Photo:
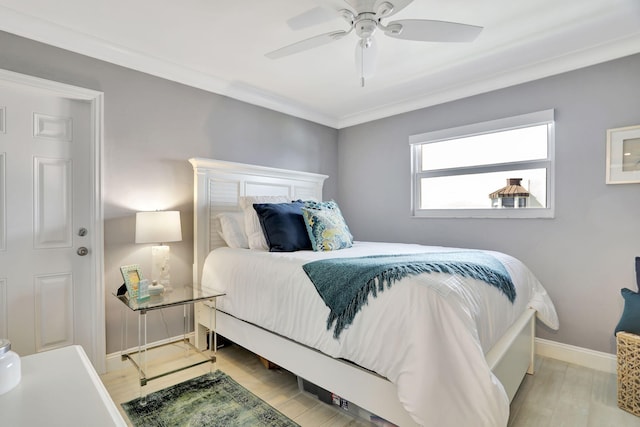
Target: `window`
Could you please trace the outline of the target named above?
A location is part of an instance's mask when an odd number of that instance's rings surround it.
[[[553,200],[554,110],[546,110],[528,114],[416,135],[410,137],[412,161],[412,215],[420,217],[553,218]]]

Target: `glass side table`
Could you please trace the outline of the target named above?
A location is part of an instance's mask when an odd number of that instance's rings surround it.
[[[172,291],[140,301],[136,299],[130,299],[125,295],[114,295],[124,304],[121,323],[122,331],[121,359],[130,361],[138,370],[140,387],[141,405],[147,404],[143,387],[150,381],[196,366],[206,363],[212,364],[216,361],[215,312],[215,302],[217,297],[224,296],[224,292],[213,289],[201,288],[188,285],[181,287],[174,287]],[[153,345],[147,344],[147,311],[158,310],[175,306],[183,306],[183,334],[181,338]],[[209,329],[209,350],[200,350],[193,345],[189,338],[189,330],[191,326],[189,306],[198,302],[206,302],[211,306],[209,324],[215,326]],[[147,362],[147,352],[157,348],[173,345],[177,343],[183,343],[187,352],[197,357],[185,357],[185,363],[167,370],[157,369],[150,371]],[[127,342],[127,308],[138,313],[138,345],[137,350],[127,352],[123,349]]]

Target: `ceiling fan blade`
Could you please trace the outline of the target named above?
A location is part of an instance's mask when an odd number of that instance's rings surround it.
[[[388,3],[392,4],[393,8],[389,13],[385,14],[382,18],[386,18],[391,16],[399,12],[405,8],[414,1],[412,0],[376,0],[373,9],[374,12],[379,12],[380,8],[383,3]]]
[[[330,21],[337,18],[336,12],[328,7],[318,6],[300,14],[286,21],[288,26],[293,30],[299,30],[320,24]]]
[[[391,37],[408,40],[434,42],[469,42],[474,40],[480,33],[484,27],[443,21],[429,20],[408,19],[390,22],[387,27],[393,28],[400,24],[403,30],[398,33],[395,31],[388,31],[384,33]]]
[[[327,33],[312,37],[292,44],[268,53],[264,55],[271,59],[276,59],[291,55],[296,53],[314,48],[340,39],[350,32],[341,30]]]

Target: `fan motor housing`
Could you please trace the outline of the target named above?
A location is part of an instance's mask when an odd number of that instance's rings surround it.
[[[368,38],[372,36],[377,28],[378,24],[377,20],[375,18],[375,14],[371,13],[362,13],[357,16],[354,26],[357,34],[360,38]]]

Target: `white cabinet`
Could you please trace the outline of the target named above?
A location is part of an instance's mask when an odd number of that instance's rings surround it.
[[[0,419],[3,426],[14,426],[62,425],[67,426],[127,426],[125,422],[93,367],[82,347],[75,345],[26,356],[21,358],[22,370],[22,378],[20,384],[10,391],[0,396]]]

